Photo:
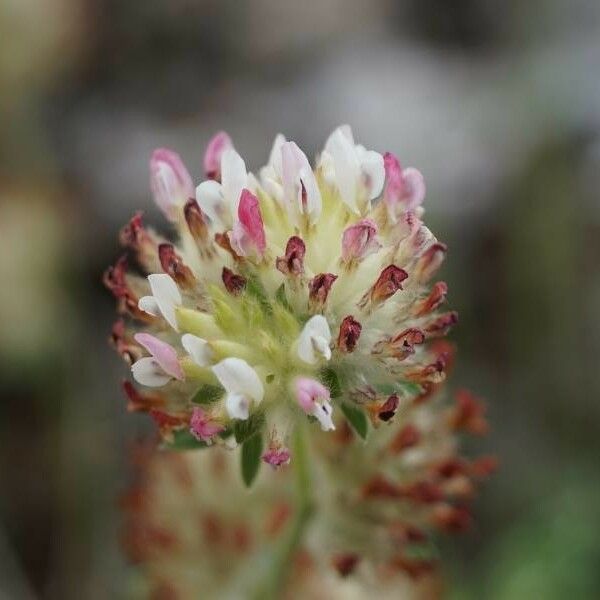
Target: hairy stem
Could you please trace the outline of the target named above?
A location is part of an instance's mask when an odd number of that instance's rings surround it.
[[[261,591],[260,596],[261,600],[276,600],[281,598],[281,592],[291,569],[295,552],[302,540],[304,532],[314,512],[312,494],[311,473],[308,452],[306,425],[300,422],[295,428],[293,443],[292,464],[295,471],[296,505],[296,513],[285,538],[273,558],[269,574],[264,587]]]

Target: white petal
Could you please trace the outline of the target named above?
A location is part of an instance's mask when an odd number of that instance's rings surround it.
[[[300,148],[293,142],[282,143],[281,152],[282,180],[285,199],[288,208],[295,214],[309,214],[311,224],[316,221],[320,215],[322,202],[319,189],[309,161]],[[303,203],[302,185],[306,192],[306,207]]]
[[[133,376],[137,382],[145,386],[152,387],[162,387],[173,378],[164,371],[153,357],[143,357],[134,363],[131,368]]]
[[[331,404],[327,401],[320,402],[322,403],[316,402],[314,408],[312,414],[319,422],[323,431],[336,430],[332,420],[332,410]]]
[[[242,394],[232,393],[228,393],[225,399],[225,407],[230,418],[244,420],[248,419],[249,415],[249,407],[250,403],[247,397]]]
[[[367,177],[369,186],[369,199],[372,200],[381,194],[385,180],[385,174],[383,156],[377,152],[373,151],[365,151],[364,155],[361,159],[361,167],[363,174]]]
[[[262,168],[260,175],[262,186],[269,196],[275,199],[278,204],[283,207],[284,203],[284,197],[283,188],[278,177],[275,174],[274,170],[269,166]]]
[[[352,145],[355,145],[353,134],[351,127],[349,124],[345,124],[338,127],[338,129]]]
[[[309,364],[315,364],[319,359],[319,355],[323,356],[328,361],[331,357],[331,352],[329,346],[331,339],[331,332],[327,320],[321,315],[315,315],[306,323],[298,339],[297,352],[300,359]]]
[[[328,342],[331,340],[331,334],[329,326],[327,320],[324,316],[319,314],[320,315],[315,315],[309,319],[305,325],[305,329],[308,329],[311,333],[311,335],[324,337]]]
[[[357,154],[353,145],[339,127],[330,137],[324,149],[332,156],[335,173],[335,181],[342,200],[352,211],[358,212],[356,200],[357,192],[357,185],[361,174],[360,165]]]
[[[335,185],[335,171],[334,160],[330,153],[323,149],[319,157],[319,161],[318,166],[321,171],[326,182],[330,185]]]
[[[299,173],[303,165],[302,158],[306,158],[298,146],[294,142],[290,141],[283,144],[281,150],[282,159],[281,161],[282,171],[281,176],[286,204],[289,206],[293,206],[297,204],[300,193],[300,186]]]
[[[227,202],[233,217],[237,217],[237,212],[242,189],[247,186],[247,175],[245,163],[239,154],[233,149],[229,149],[223,153],[221,161],[221,174],[223,196]]]
[[[355,145],[353,134],[350,124],[343,124],[345,125],[338,126],[329,136],[324,147],[326,149],[331,142],[332,138],[340,134],[353,146]]]
[[[181,338],[182,345],[195,363],[203,367],[211,365],[213,353],[207,341],[199,337],[192,334],[184,334]]]
[[[269,157],[268,165],[273,168],[276,175],[281,179],[282,175],[282,157],[281,150],[282,146],[286,141],[285,135],[278,133],[275,138],[272,147]]]
[[[245,361],[241,359],[230,356],[212,367],[212,369],[219,381],[228,393],[233,394],[241,394],[249,397],[257,403],[262,401],[264,394],[264,387],[256,371]]]
[[[317,221],[321,213],[322,207],[322,201],[320,191],[316,179],[312,170],[309,165],[309,168],[300,172],[300,177],[306,191],[306,212],[310,218],[310,223],[313,224]]]
[[[245,187],[254,194],[256,195],[259,188],[260,188],[260,184],[258,180],[255,175],[251,172],[247,174],[247,178]]]
[[[182,304],[182,300],[181,295],[175,282],[168,274],[150,274],[148,279],[154,298],[162,315],[169,324],[178,332],[175,309]]]
[[[313,348],[327,360],[331,360],[331,351],[328,340],[320,336],[316,336],[312,338]]]
[[[144,296],[139,299],[138,304],[138,308],[144,312],[153,316],[160,316],[160,310],[158,304],[153,296]]]
[[[230,208],[224,202],[222,191],[222,187],[219,182],[212,180],[207,180],[199,184],[196,189],[196,199],[201,209],[217,227],[222,227],[224,219]],[[227,215],[226,219],[230,218]]]

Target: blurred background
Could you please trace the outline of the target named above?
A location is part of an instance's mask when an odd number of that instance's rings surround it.
[[[600,598],[600,379],[597,372],[600,341],[600,3],[593,0],[403,0],[303,0],[145,0],[0,0],[0,554],[0,598],[122,598],[128,571],[118,547],[119,514],[117,498],[128,482],[128,444],[148,426],[144,417],[127,415],[119,384],[127,369],[106,342],[113,318],[114,300],[101,284],[102,270],[118,256],[117,231],[137,208],[144,208],[149,222],[161,222],[148,190],[148,159],[153,147],[166,145],[180,152],[197,181],[204,145],[217,129],[227,129],[252,170],[265,163],[274,134],[281,131],[313,155],[336,125],[350,122],[358,139],[368,147],[396,152],[404,164],[418,167],[427,178],[427,223],[450,248],[443,276],[450,284],[450,302],[462,315],[453,337],[460,349],[454,384],[466,385],[487,399],[493,432],[471,450],[499,455],[502,466],[476,502],[477,525],[467,534],[443,543],[452,599]]]

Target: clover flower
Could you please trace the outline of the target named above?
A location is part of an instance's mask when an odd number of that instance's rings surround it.
[[[168,444],[241,444],[250,464],[258,457],[275,468],[295,459],[288,443],[293,431],[307,421],[333,436],[342,416],[363,434],[372,415],[390,421],[398,407],[444,379],[447,356],[430,342],[444,335],[458,318],[454,312],[439,312],[448,292],[445,282],[431,282],[447,251],[422,222],[425,187],[420,172],[401,166],[396,156],[371,151],[355,143],[350,128],[344,125],[330,135],[313,168],[301,148],[278,134],[267,164],[253,176],[227,134],[220,132],[209,143],[203,161],[206,179],[194,188],[191,177],[177,154],[163,148],[154,152],[150,161],[151,187],[156,203],[175,230],[173,242],[143,225],[141,213],[136,214],[121,233],[121,240],[135,260],[137,271],[130,271],[124,257],[105,273],[105,282],[115,295],[124,318],[114,326],[112,339],[118,351],[129,362],[136,385],[125,383],[130,409],[151,413]],[[248,466],[248,479],[255,477],[257,465]]]
[[[463,435],[481,435],[488,431],[482,401],[466,390],[458,390],[450,403],[444,386],[434,384],[412,399],[399,401],[395,396],[389,404],[395,411],[395,424],[388,424],[389,412],[371,412],[370,417],[379,430],[365,443],[359,439],[346,423],[335,435],[320,439],[316,448],[320,456],[319,510],[312,525],[321,536],[311,549],[335,568],[342,577],[353,575],[363,579],[373,572],[392,574],[401,572],[416,581],[436,573],[439,557],[434,543],[439,533],[458,533],[470,528],[472,521],[470,506],[478,485],[496,469],[497,460],[489,455],[469,460],[458,455],[458,440]]]
[[[292,514],[292,501],[280,479],[284,472],[258,482],[251,495],[240,502],[238,497],[246,491],[233,470],[233,455],[222,448],[207,452],[156,452],[151,445],[139,445],[134,448],[135,482],[121,499],[121,506],[125,516],[121,539],[127,557],[136,566],[138,575],[135,597],[191,599],[200,598],[248,598],[265,574],[264,556],[282,536]]]
[[[149,445],[134,448],[135,482],[120,500],[124,516],[121,543],[136,575],[129,587],[131,598],[175,598],[179,600],[246,598],[321,598],[331,600],[374,597],[386,599],[403,598],[418,600],[435,597],[439,586],[437,576],[430,572],[416,579],[403,570],[386,573],[369,572],[364,561],[347,552],[328,556],[314,548],[314,540],[300,543],[285,566],[288,572],[273,596],[269,595],[271,579],[277,576],[275,556],[286,536],[293,519],[294,503],[290,490],[290,471],[281,471],[274,477],[260,477],[249,496],[235,474],[234,456],[223,449],[207,452],[157,452]],[[318,540],[319,530],[316,523],[314,529]]]

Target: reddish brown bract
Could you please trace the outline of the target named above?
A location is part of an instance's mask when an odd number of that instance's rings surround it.
[[[175,251],[173,245],[167,243],[159,244],[158,252],[161,265],[165,273],[169,274],[178,284],[185,288],[191,288],[195,285],[196,281],[191,269],[184,264],[182,259]]]
[[[318,309],[324,306],[332,286],[338,277],[337,275],[329,273],[323,273],[314,277],[309,283],[309,302],[314,309]]]
[[[388,265],[381,273],[369,292],[367,297],[361,301],[361,305],[365,306],[369,299],[373,305],[380,304],[395,294],[397,291],[402,289],[402,282],[409,277],[405,270],[394,265]]]
[[[362,329],[362,325],[350,315],[344,318],[340,326],[340,328],[337,343],[338,348],[341,352],[350,353],[354,351],[358,342]]]
[[[226,267],[224,267],[222,271],[222,280],[224,285],[228,292],[232,294],[237,296],[242,292],[246,285],[247,281],[244,277],[240,275],[235,273],[231,270]]]
[[[303,274],[304,270],[304,259],[306,248],[303,240],[297,236],[292,236],[287,243],[285,252],[285,256],[276,258],[276,268],[281,272],[286,275],[298,276]]]

